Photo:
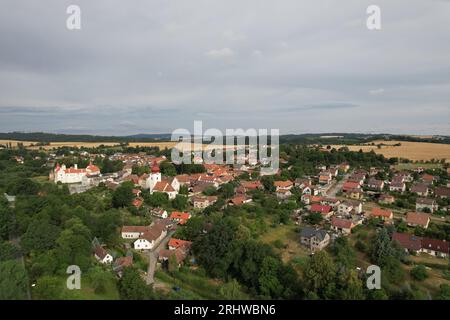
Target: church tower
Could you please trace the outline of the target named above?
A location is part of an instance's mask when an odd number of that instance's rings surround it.
[[[154,161],[151,168],[151,172],[150,176],[147,180],[147,188],[149,188],[151,192],[152,191],[157,182],[161,182],[161,175],[159,167],[156,162],[157,161]]]

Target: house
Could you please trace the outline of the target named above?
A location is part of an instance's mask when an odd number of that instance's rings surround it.
[[[360,189],[361,187],[360,183],[358,182],[350,181],[346,181],[348,182],[345,182],[342,188],[342,191],[345,193],[349,192],[356,189]]]
[[[173,250],[169,249],[164,249],[160,250],[158,257],[158,261],[165,262],[170,261],[170,257],[174,257],[178,267],[180,267],[182,263],[186,258],[188,255],[190,250],[190,246],[181,246]]]
[[[349,171],[350,167],[351,166],[347,163],[343,163],[338,166],[341,171],[345,172],[345,173]]]
[[[183,225],[191,218],[191,214],[190,214],[187,212],[179,212],[175,211],[171,213],[170,218],[171,219],[177,222],[179,223],[177,224]]]
[[[63,164],[61,167],[58,163],[54,170],[50,174],[49,178],[55,182],[55,183],[60,182],[64,184],[75,183],[81,183],[84,177],[92,177],[100,175],[100,169],[96,166],[91,163],[84,169],[79,169],[76,163],[73,167],[68,168]]]
[[[395,181],[392,181],[389,187],[389,190],[392,192],[397,192],[402,193],[406,191],[406,184],[403,182],[397,181],[393,180]]]
[[[321,200],[321,204],[324,205],[328,205],[332,207],[334,210],[340,204],[340,200],[335,198],[324,198]]]
[[[121,230],[121,235],[123,239],[138,239],[147,229],[148,231],[149,226],[123,226]]]
[[[234,205],[236,206],[249,203],[252,202],[252,198],[245,195],[238,195],[229,200],[228,204],[230,205]]]
[[[331,229],[337,232],[339,232],[345,234],[350,234],[352,229],[355,227],[355,226],[352,220],[333,217],[331,223]]]
[[[395,175],[393,180],[397,180],[404,182],[412,182],[414,179],[413,175],[409,172],[405,171],[401,171],[403,172],[400,172]]]
[[[393,204],[395,201],[395,197],[391,195],[385,194],[381,194],[379,198],[379,203],[384,204]]]
[[[423,197],[427,197],[429,194],[429,188],[427,184],[421,183],[420,184],[416,184],[412,186],[410,191],[413,193],[415,193],[420,196]]]
[[[367,187],[370,189],[380,191],[384,190],[383,189],[385,184],[384,181],[375,179],[376,178],[370,178],[367,183]]]
[[[389,210],[384,210],[380,208],[373,208],[371,212],[371,216],[375,218],[381,218],[381,220],[385,221],[392,220],[393,218],[393,212]]]
[[[168,214],[166,210],[159,208],[153,208],[155,209],[151,209],[150,212],[151,215],[162,219],[166,219],[168,216]]]
[[[450,197],[450,188],[442,187],[437,187],[434,192],[437,198],[438,197],[442,198],[446,198]]]
[[[426,238],[422,238],[422,252],[424,252],[430,254],[430,255],[444,258],[448,257],[449,253],[449,244],[447,241],[443,240],[434,239]]]
[[[311,185],[311,179],[307,178],[296,178],[294,182],[294,186],[299,188],[302,189]]]
[[[438,210],[438,206],[439,207],[436,201],[437,200],[426,198],[418,198],[416,201],[416,211],[417,211],[421,212],[428,211],[431,213],[433,213]]]
[[[352,198],[350,199],[360,200],[364,198],[364,192],[360,189],[353,189],[349,191],[348,190],[347,195],[346,193],[347,197]]]
[[[140,198],[137,198],[133,200],[132,203],[133,206],[139,209],[143,204],[144,203],[144,199]]]
[[[363,172],[356,172],[354,173],[349,177],[348,181],[352,182],[356,182],[357,183],[361,186],[363,185],[366,178],[367,173],[365,171]]]
[[[318,196],[310,195],[302,195],[301,199],[302,203],[306,204],[307,205],[314,203],[318,203],[322,201],[322,197]]]
[[[290,190],[286,190],[282,189],[280,190],[276,190],[276,197],[281,200],[283,200],[288,199],[291,195],[292,197],[292,194]]]
[[[194,208],[199,209],[203,209],[209,206],[214,204],[218,199],[218,197],[216,196],[193,196],[191,200],[193,204]]]
[[[167,232],[166,228],[163,224],[155,223],[146,229],[133,244],[134,245],[134,249],[139,250],[151,250],[160,243],[161,240],[166,236]]]
[[[360,214],[362,213],[362,203],[358,201],[347,200],[345,201],[344,201],[338,205],[338,213],[341,215]]]
[[[133,256],[132,254],[122,257],[118,258],[114,263],[113,267],[113,271],[114,271],[119,275],[117,276],[122,277],[123,271],[124,268],[129,267],[133,265]]]
[[[300,240],[301,244],[309,248],[312,252],[319,251],[325,248],[330,242],[331,238],[329,234],[324,230],[320,229],[316,229],[308,227],[306,227],[301,230],[300,235]]]
[[[310,209],[310,212],[315,213],[321,213],[323,217],[324,218],[328,218],[333,215],[334,211],[333,213],[332,207],[327,205],[313,204]]]
[[[138,180],[138,184],[141,188],[145,189],[146,187],[147,180],[149,177],[150,176],[146,173],[145,173],[140,176],[139,176]]]
[[[399,245],[406,250],[410,252],[420,253],[422,246],[422,239],[419,237],[406,233],[402,233],[395,232],[392,236],[392,240],[398,242]]]
[[[276,191],[283,190],[288,190],[292,189],[293,185],[292,181],[286,180],[288,181],[275,181],[274,184],[275,188],[276,186]]]
[[[184,240],[173,238],[171,238],[168,243],[169,250],[174,250],[182,246],[184,246],[191,247],[192,243],[191,241]]]
[[[428,174],[426,174],[426,173],[422,175],[420,179],[425,183],[429,184],[433,184],[434,182],[438,180],[435,176]]]
[[[406,222],[408,226],[414,227],[419,226],[424,228],[427,229],[430,221],[430,218],[428,214],[422,213],[412,212],[408,212],[406,218]]]
[[[262,183],[258,180],[254,181],[241,181],[240,184],[245,190],[246,192],[248,191],[255,190],[259,190],[263,189],[263,187]]]
[[[324,171],[319,174],[319,184],[325,185],[330,183],[332,180],[332,173],[331,173],[328,171]]]
[[[96,245],[94,249],[94,255],[97,260],[101,263],[104,264],[108,264],[113,262],[113,256],[108,253],[101,245]]]

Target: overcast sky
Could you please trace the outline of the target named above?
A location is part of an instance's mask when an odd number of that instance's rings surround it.
[[[192,128],[194,120],[204,120],[204,128],[278,128],[283,133],[328,132],[373,132],[427,134],[450,134],[450,0],[392,0],[382,1],[350,0],[276,0],[70,0],[2,0],[0,4],[0,132],[18,130],[68,133],[125,134],[170,132],[177,128]],[[382,31],[369,31],[366,26],[366,9],[371,3],[381,6]],[[66,9],[71,3],[81,7],[81,30],[69,31],[66,27]]]

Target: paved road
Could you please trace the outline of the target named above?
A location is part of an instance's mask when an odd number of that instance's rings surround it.
[[[342,190],[343,185],[348,179],[350,175],[351,174],[346,174],[343,178],[343,179],[331,186],[326,193],[327,197],[334,198],[335,198],[337,193]]]
[[[156,268],[157,263],[160,250],[166,247],[167,244],[170,239],[175,232],[174,230],[168,232],[165,238],[161,241],[157,247],[152,250],[149,251],[149,263],[146,280],[147,285],[153,284],[154,282],[154,275]]]

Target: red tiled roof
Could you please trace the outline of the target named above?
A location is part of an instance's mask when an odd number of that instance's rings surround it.
[[[355,189],[359,189],[361,187],[359,183],[357,182],[353,182],[349,181],[345,183],[344,183],[343,187],[343,191],[349,191]]]
[[[191,241],[181,240],[182,239],[171,238],[168,243],[168,246],[171,247],[177,248],[183,246],[189,246],[193,243]]]
[[[171,213],[170,218],[173,219],[179,219],[186,220],[190,219],[191,215],[189,213],[185,212],[179,212],[175,211]]]
[[[323,214],[323,213],[327,213],[331,212],[332,208],[331,206],[317,204],[313,204],[311,207],[310,211],[313,212],[319,212]]]

